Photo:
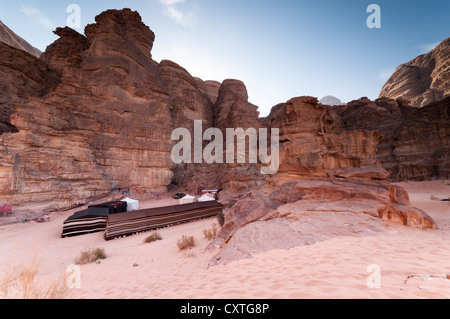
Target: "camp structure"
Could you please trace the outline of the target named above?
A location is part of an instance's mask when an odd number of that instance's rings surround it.
[[[181,205],[182,204],[187,204],[192,203],[196,201],[196,197],[188,195],[185,196],[179,200],[179,204]]]
[[[100,232],[105,230],[109,215],[122,213],[127,211],[127,202],[109,202],[89,206],[88,209],[77,212],[66,220],[64,222],[62,236],[63,238],[77,236],[91,233]]]
[[[209,201],[207,202],[197,202],[186,204],[147,209],[121,214],[110,215],[107,222],[105,234],[105,239],[109,240],[125,236],[129,236],[137,233],[144,232],[169,226],[192,221],[216,216],[221,213],[223,208],[222,204],[217,201]]]
[[[139,202],[140,201],[129,198],[126,198],[121,201],[128,203],[127,204],[127,211],[129,212],[139,210]]]
[[[64,223],[62,235],[63,238],[77,236],[92,233],[104,231],[106,227],[107,221],[109,214],[109,209],[96,207],[89,208],[89,209],[77,212],[66,220]]]

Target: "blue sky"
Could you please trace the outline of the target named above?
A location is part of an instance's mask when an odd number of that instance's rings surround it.
[[[262,117],[267,115],[273,106],[296,96],[309,95],[320,98],[326,95],[333,95],[345,102],[365,96],[376,99],[382,87],[397,66],[427,52],[450,35],[450,0],[419,1],[415,0],[319,0],[313,1],[289,0],[177,0],[49,1],[17,0],[0,2],[0,19],[15,32],[42,51],[57,38],[52,32],[57,26],[65,26],[69,15],[66,11],[69,4],[78,4],[81,9],[81,28],[76,30],[83,33],[85,24],[93,23],[96,15],[107,9],[120,9],[126,7],[139,11],[144,21],[157,35],[152,53],[154,60],[170,59],[185,67],[193,76],[220,81],[229,78],[240,79],[246,84],[251,102],[259,106]],[[371,13],[367,13],[367,7],[371,4],[378,4],[381,9],[381,29],[368,29],[366,22]]]

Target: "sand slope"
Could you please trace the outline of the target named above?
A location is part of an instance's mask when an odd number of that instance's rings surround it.
[[[103,240],[101,233],[66,239],[60,238],[63,222],[72,212],[52,214],[50,222],[44,224],[28,223],[0,227],[0,265],[4,271],[11,264],[30,262],[35,251],[40,260],[39,279],[46,283],[65,274],[68,266],[72,264],[82,251],[91,248],[104,248],[109,257],[98,264],[81,266],[81,289],[70,289],[69,298],[140,298],[190,298],[194,299],[223,298],[392,298],[450,298],[450,280],[443,278],[444,273],[450,273],[450,204],[429,199],[432,195],[438,198],[448,198],[450,194],[450,182],[446,181],[400,183],[410,193],[412,205],[425,211],[437,222],[439,229],[434,231],[423,231],[392,224],[387,234],[359,238],[345,237],[283,251],[272,251],[226,265],[207,268],[208,263],[217,251],[203,253],[208,243],[201,232],[217,222],[215,218],[159,230],[164,240],[149,244],[142,243],[148,233],[107,242]],[[180,252],[176,244],[182,235],[193,235],[196,239],[196,248]],[[367,282],[377,283],[372,281],[374,272],[368,272],[369,265],[376,265],[381,272],[380,288],[369,289]],[[146,207],[171,203],[167,200],[146,203]]]

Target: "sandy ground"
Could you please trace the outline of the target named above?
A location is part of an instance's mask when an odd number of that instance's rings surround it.
[[[163,240],[149,244],[142,243],[149,233],[107,242],[102,237],[102,233],[64,239],[60,237],[63,222],[74,211],[52,214],[50,223],[23,223],[0,227],[0,265],[3,276],[12,265],[29,263],[36,254],[40,262],[37,281],[42,287],[54,280],[61,280],[62,276],[75,274],[70,267],[81,252],[91,248],[103,248],[109,257],[100,263],[80,266],[80,288],[69,289],[67,297],[77,299],[109,298],[132,299],[235,299],[240,299],[363,298],[450,298],[450,280],[445,278],[445,274],[450,272],[450,203],[432,200],[431,196],[443,199],[450,197],[450,181],[445,181],[399,183],[409,192],[412,204],[428,213],[437,223],[439,230],[423,231],[390,223],[389,233],[378,236],[361,238],[345,237],[289,250],[273,251],[258,255],[253,258],[208,268],[208,263],[217,251],[203,253],[208,243],[202,232],[217,222],[215,218],[159,230]],[[196,246],[190,250],[180,251],[176,244],[183,235],[195,236]],[[145,207],[164,205],[171,202],[167,199],[145,203]]]

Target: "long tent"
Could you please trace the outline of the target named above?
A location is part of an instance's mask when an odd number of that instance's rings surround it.
[[[219,201],[208,201],[206,202],[196,202],[188,204],[169,206],[136,211],[124,214],[110,215],[107,224],[105,234],[105,239],[108,240],[124,236],[129,236],[135,234],[169,226],[215,216],[222,212],[223,206]]]

